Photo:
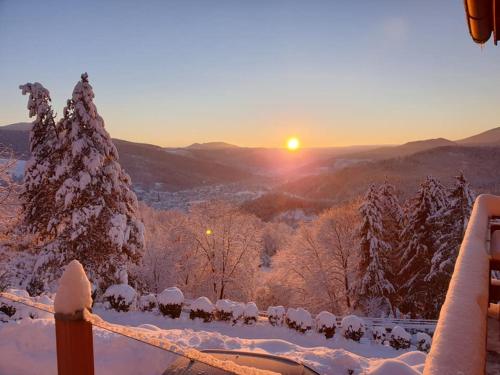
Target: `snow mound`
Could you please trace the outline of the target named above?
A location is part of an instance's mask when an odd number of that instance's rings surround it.
[[[267,311],[267,314],[270,316],[284,316],[286,313],[285,308],[282,306],[270,306]]]
[[[259,311],[255,303],[254,302],[250,302],[245,305],[244,314],[243,314],[245,318],[254,318],[256,319],[258,317]]]
[[[417,346],[418,349],[422,351],[429,351],[430,348],[432,343],[432,337],[427,334],[423,332],[418,332],[416,336]]]
[[[110,297],[114,297],[117,298],[122,297],[125,303],[130,304],[135,300],[136,296],[136,291],[130,286],[126,284],[115,284],[117,285],[112,285],[106,290],[104,294],[104,298]]]
[[[67,266],[59,282],[59,286],[55,297],[54,306],[55,313],[72,314],[79,310],[90,309],[92,305],[91,286],[82,265],[76,260],[72,260]]]
[[[341,322],[341,327],[345,330],[349,329],[349,328],[355,331],[356,331],[360,330],[364,332],[365,328],[364,321],[360,318],[354,315],[349,315],[345,317],[344,317]]]
[[[226,299],[221,299],[216,302],[216,306],[215,304],[217,310],[227,313],[232,313],[233,311],[233,309],[236,305],[236,303],[230,300]]]
[[[158,298],[158,303],[164,305],[176,304],[178,305],[183,303],[184,301],[184,296],[182,292],[179,288],[175,287],[169,287],[159,294],[157,300]]]
[[[157,300],[155,295],[153,294],[146,294],[148,295],[144,295],[140,296],[138,304],[141,311],[152,311],[157,305]]]
[[[359,342],[361,338],[365,332],[365,325],[364,321],[360,318],[354,315],[348,315],[342,319],[341,324],[341,330],[342,334],[345,338],[353,340]]]
[[[397,359],[411,366],[415,366],[422,365],[425,361],[427,357],[427,355],[421,352],[417,351],[410,351],[399,356]]]
[[[382,343],[387,337],[387,332],[385,327],[379,326],[375,326],[371,329],[373,340],[377,343]]]
[[[233,302],[233,306],[232,311],[233,321],[236,321],[244,316],[245,309],[246,307],[244,303]]]
[[[204,312],[211,313],[214,311],[215,307],[211,301],[206,297],[199,297],[199,298],[192,302],[190,307],[192,312],[193,311],[202,311]]]
[[[126,284],[116,284],[109,287],[105,292],[103,297],[112,308],[118,311],[126,312],[132,310],[136,308],[137,296],[135,289],[130,286]]]
[[[274,326],[279,326],[283,325],[285,318],[286,312],[284,307],[282,306],[270,306],[267,311],[269,323]]]
[[[298,330],[304,332],[309,329],[313,326],[313,322],[311,314],[306,310],[302,308],[289,308],[286,315],[287,322],[290,327]]]
[[[382,361],[379,365],[367,372],[367,375],[416,375],[421,373],[404,362],[396,359],[389,359]]]
[[[315,319],[316,325],[317,328],[326,327],[335,327],[336,325],[336,316],[333,314],[327,311],[322,311],[317,315]]]
[[[399,326],[396,326],[392,329],[391,334],[391,338],[398,339],[403,339],[409,341],[411,341],[411,334],[410,334],[403,328]]]

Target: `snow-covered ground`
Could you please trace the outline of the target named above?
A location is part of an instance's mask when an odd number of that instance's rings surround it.
[[[328,340],[323,336],[314,332],[302,334],[284,327],[274,327],[261,320],[250,326],[242,324],[233,325],[225,322],[216,322],[204,323],[198,320],[192,322],[184,312],[179,319],[170,319],[153,312],[141,312],[137,311],[122,313],[96,306],[93,312],[111,323],[129,326],[152,338],[168,340],[184,348],[192,347],[200,349],[230,349],[272,354],[287,357],[306,364],[322,374],[348,374],[350,369],[355,374],[376,374],[393,375],[418,374],[422,372],[426,354],[415,350],[413,346],[407,350],[396,350],[388,346],[378,344],[365,337],[358,343],[344,339],[340,334],[336,333],[334,338]],[[25,319],[0,324],[0,374],[55,374],[56,370],[54,322],[51,317],[42,319]],[[161,374],[175,358],[170,354],[161,350],[94,327],[94,342],[96,374]]]

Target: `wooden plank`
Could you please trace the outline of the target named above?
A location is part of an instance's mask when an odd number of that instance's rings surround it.
[[[57,363],[58,369],[58,375],[94,375],[94,364],[93,345],[92,324],[82,319],[76,320],[66,319],[62,318],[56,314],[55,324],[56,332]]]

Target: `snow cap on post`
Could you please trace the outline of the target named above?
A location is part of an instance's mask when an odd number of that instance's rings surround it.
[[[80,262],[76,260],[72,260],[67,266],[59,282],[59,286],[54,301],[54,307],[55,313],[68,314],[73,314],[78,311],[85,309],[90,309],[92,305],[91,289],[91,285]]]

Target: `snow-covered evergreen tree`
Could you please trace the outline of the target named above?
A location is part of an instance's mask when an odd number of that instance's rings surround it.
[[[386,309],[385,313],[389,315],[392,311],[391,297],[395,290],[388,278],[388,270],[389,266],[388,257],[392,250],[391,246],[384,238],[382,203],[380,198],[378,189],[372,184],[368,190],[361,206],[360,211],[362,222],[359,233],[360,237],[360,256],[358,268],[359,275],[357,288],[358,306],[366,310],[368,306],[373,306],[375,300],[379,300],[380,307]]]
[[[48,224],[54,212],[54,198],[57,188],[53,180],[58,154],[59,142],[54,113],[50,104],[51,98],[48,90],[38,82],[34,83],[28,83],[20,86],[23,95],[29,94],[28,105],[29,117],[36,117],[32,125],[29,142],[31,157],[26,164],[24,177],[23,190],[21,194],[23,220],[19,229],[22,233],[33,235],[35,241],[39,244],[45,243],[52,238],[54,233],[49,231]]]
[[[429,287],[436,291],[436,297],[435,305],[436,315],[444,301],[459,250],[471,212],[475,196],[463,174],[461,173],[456,178],[455,186],[449,191],[449,206],[443,213],[434,219],[439,225],[436,235],[436,241],[437,249],[431,261],[431,268],[425,279]]]
[[[128,282],[127,268],[130,262],[137,263],[141,257],[144,245],[143,223],[136,217],[137,201],[135,194],[132,190],[130,177],[123,171],[118,161],[118,153],[104,127],[104,121],[99,115],[93,100],[94,94],[85,72],[75,87],[71,99],[64,111],[64,116],[60,123],[61,133],[60,160],[55,169],[55,180],[59,187],[55,195],[55,212],[49,224],[49,229],[56,231],[56,239],[46,247],[46,251],[37,262],[37,271],[44,273],[43,282],[57,279],[61,266],[73,259],[78,259],[84,266],[95,286],[101,291],[111,284]]]
[[[400,236],[403,224],[403,211],[397,196],[395,187],[386,180],[379,188],[378,192],[381,205],[382,227],[382,238],[390,247],[390,251],[388,251],[386,255],[388,268],[387,271],[389,281],[394,284],[396,280],[395,277],[399,269],[399,260],[397,254],[397,250],[400,246]]]
[[[431,267],[431,260],[437,250],[437,236],[442,226],[441,218],[443,213],[449,206],[446,190],[441,183],[434,178],[429,176],[421,185],[416,197],[412,199],[407,208],[407,221],[402,231],[401,240],[399,281],[401,286],[399,290],[400,304],[400,310],[410,313],[414,316],[435,317],[435,311],[436,291],[428,287],[424,280]]]

